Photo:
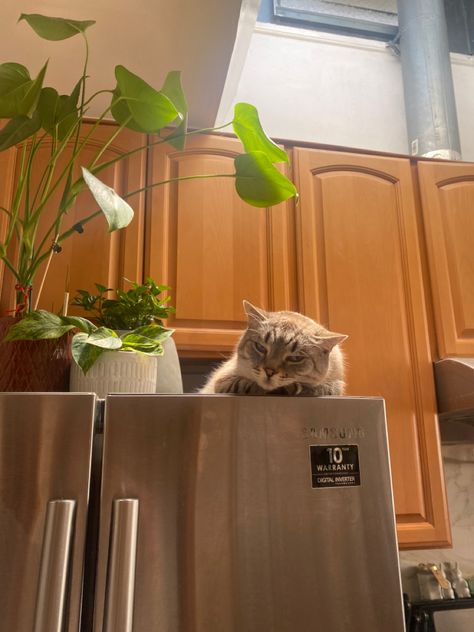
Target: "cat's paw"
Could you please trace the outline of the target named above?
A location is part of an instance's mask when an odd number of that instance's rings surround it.
[[[248,395],[260,395],[266,393],[258,384],[243,377],[237,376],[233,377],[222,380],[217,384],[219,390],[216,392],[224,393]]]

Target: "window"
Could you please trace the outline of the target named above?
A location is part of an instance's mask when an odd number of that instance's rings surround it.
[[[398,28],[397,0],[261,0],[259,21],[297,25],[320,30],[389,41],[397,36]],[[474,0],[444,0],[447,21],[450,50],[455,53],[474,54]]]
[[[357,35],[366,35],[377,38],[390,39],[396,35],[398,27],[396,7],[396,0],[339,0],[335,1],[321,0],[274,0],[274,17],[309,23],[315,27],[324,30],[349,31]]]

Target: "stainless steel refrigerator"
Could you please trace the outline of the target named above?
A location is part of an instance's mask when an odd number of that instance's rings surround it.
[[[403,632],[404,626],[383,400],[367,398],[298,398],[182,395],[109,396],[103,409],[89,394],[0,394],[0,631],[26,632],[313,632]]]

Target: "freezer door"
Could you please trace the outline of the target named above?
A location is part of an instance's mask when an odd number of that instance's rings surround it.
[[[83,568],[94,418],[95,394],[77,394],[0,393],[0,632],[79,632]]]
[[[101,516],[94,632],[402,632],[404,628],[383,400],[350,398],[303,398],[224,396],[115,396],[106,400]]]

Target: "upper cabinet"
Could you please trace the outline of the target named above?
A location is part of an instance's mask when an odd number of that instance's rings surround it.
[[[153,188],[149,191],[145,255],[145,274],[171,287],[172,304],[176,307],[176,315],[166,323],[177,330],[174,337],[182,354],[202,354],[207,355],[232,350],[244,326],[243,298],[269,310],[296,309],[293,206],[290,201],[271,208],[255,208],[243,202],[236,194],[233,177],[199,178],[206,174],[227,176],[234,173],[234,157],[243,150],[238,140],[215,135],[189,137],[185,151],[177,151],[164,144],[155,145],[150,155],[149,183],[170,179],[170,184]],[[188,178],[180,182],[172,181],[178,177]]]
[[[437,427],[436,406],[428,323],[425,303],[419,235],[410,160],[307,149],[295,149],[294,162],[300,199],[297,209],[297,250],[300,311],[328,326],[332,330],[350,335],[344,346],[347,356],[348,395],[383,396],[386,402],[399,542],[401,546],[441,546],[449,543],[449,530]]]
[[[69,289],[72,296],[78,288],[94,290],[94,281],[113,288],[122,286],[124,277],[133,281],[142,279],[143,268],[144,192],[128,199],[135,212],[134,220],[126,230],[109,233],[105,217],[100,216],[85,225],[83,234],[78,233],[60,243],[62,249],[61,253],[53,255],[38,307],[58,312],[62,309],[65,290]],[[134,153],[100,172],[97,176],[121,195],[141,189],[145,185],[146,169],[146,151]],[[116,125],[102,125],[92,130],[92,124],[83,126],[81,139],[85,144],[79,164],[88,167],[101,149],[104,140],[117,135]],[[1,193],[6,199],[0,201],[1,206],[9,207],[14,183],[19,174],[21,155],[18,149],[14,148],[0,155],[0,167],[3,167]],[[101,157],[99,162],[107,162],[132,150],[146,145],[146,137],[124,130],[112,140],[111,144]],[[88,191],[83,191],[64,219],[61,228],[61,232],[68,230],[97,209],[97,204]],[[60,186],[50,200],[40,226],[41,235],[45,237],[45,244],[52,243],[55,237],[54,222],[62,191]],[[14,281],[10,274],[5,276],[1,289],[1,306],[4,311],[13,307],[14,299]],[[46,143],[40,149],[36,158],[38,169],[32,187],[40,186],[40,177],[50,158],[51,145]],[[46,267],[44,263],[36,275],[33,302]],[[66,158],[61,158],[55,174],[60,174],[66,163]],[[3,226],[0,222],[0,239]]]
[[[448,163],[420,162],[418,166],[424,223],[426,233],[439,355],[443,358],[452,355],[474,355],[474,293],[473,289],[474,267],[474,165],[466,163]]]

